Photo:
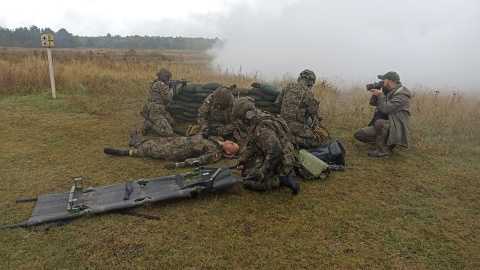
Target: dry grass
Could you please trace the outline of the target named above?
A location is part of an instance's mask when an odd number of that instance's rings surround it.
[[[480,214],[479,205],[480,183],[480,102],[464,95],[440,95],[421,89],[413,89],[410,150],[400,149],[389,159],[370,159],[365,155],[370,148],[354,141],[352,133],[369,121],[373,108],[368,105],[369,94],[362,89],[337,89],[332,85],[316,85],[313,90],[322,103],[321,112],[334,137],[339,139],[346,147],[348,165],[356,169],[346,172],[336,172],[327,179],[319,181],[301,181],[302,190],[300,196],[292,197],[285,188],[263,193],[251,193],[238,186],[216,193],[204,193],[194,199],[177,200],[136,208],[137,212],[161,217],[159,221],[114,214],[107,214],[77,220],[67,226],[44,231],[45,225],[31,230],[19,229],[0,231],[0,269],[233,269],[480,269]],[[168,56],[169,60],[150,59],[148,51],[137,51],[135,62],[121,58],[125,51],[113,51],[110,59],[75,59],[76,51],[65,52],[69,57],[55,60],[57,99],[51,98],[45,60],[29,51],[11,53],[9,48],[0,60],[0,115],[2,146],[0,157],[0,205],[1,225],[26,221],[33,210],[34,203],[15,204],[15,199],[68,191],[74,177],[83,177],[85,185],[94,187],[169,174],[159,160],[114,157],[103,155],[102,148],[106,145],[126,147],[129,131],[140,126],[142,121],[139,110],[145,100],[149,83],[159,67],[168,67],[176,78],[184,77],[195,83],[219,82],[247,87],[256,79],[244,75],[210,69],[207,56],[191,52],[180,57],[174,52],[155,52]],[[289,80],[274,83],[284,86]],[[234,162],[226,159],[221,165]]]

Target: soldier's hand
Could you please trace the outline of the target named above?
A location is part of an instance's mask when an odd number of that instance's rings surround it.
[[[204,139],[208,139],[209,137],[209,130],[210,129],[206,128],[202,131],[202,136]]]
[[[242,160],[238,159],[236,164],[235,167],[236,170],[244,170],[245,168],[245,166],[246,162]]]
[[[178,168],[184,168],[186,167],[186,163],[184,162],[174,163],[176,162],[168,162],[165,164],[165,168],[169,170],[175,169]]]

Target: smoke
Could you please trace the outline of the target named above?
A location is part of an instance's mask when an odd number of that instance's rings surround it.
[[[480,3],[474,0],[454,1],[445,1],[427,0],[383,1],[367,0],[363,1],[345,0],[332,1],[304,0],[291,2],[279,6],[271,2],[274,9],[259,9],[251,4],[235,3],[231,8],[230,15],[219,19],[219,36],[227,38],[225,45],[214,52],[215,58],[214,66],[225,70],[240,71],[246,74],[259,74],[267,81],[281,78],[286,75],[296,77],[305,67],[313,70],[317,75],[347,88],[355,85],[378,81],[377,76],[391,70],[398,72],[404,85],[408,87],[425,87],[429,89],[466,92],[479,91],[480,78],[476,73],[480,71],[480,32],[477,28],[480,24]]]

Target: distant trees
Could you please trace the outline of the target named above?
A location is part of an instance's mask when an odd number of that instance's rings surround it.
[[[65,29],[61,28],[55,35],[54,33],[55,39],[55,45],[56,47],[65,48],[73,48],[82,47],[82,44],[78,38],[79,37],[75,37]]]
[[[122,37],[118,35],[113,36],[109,33],[105,36],[91,37],[75,36],[67,31],[64,27],[55,32],[49,28],[41,29],[33,25],[29,27],[21,27],[11,30],[6,28],[0,27],[0,46],[5,47],[23,47],[36,48],[41,47],[40,38],[41,34],[54,34],[55,38],[55,47],[60,48],[77,48],[81,47],[90,48],[120,48],[143,49],[164,49],[187,50],[205,51],[212,48],[217,43],[223,42],[217,38],[213,39],[181,37],[137,36],[139,35]]]

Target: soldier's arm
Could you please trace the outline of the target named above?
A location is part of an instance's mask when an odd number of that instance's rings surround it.
[[[319,105],[319,101],[316,100],[312,92],[310,91],[308,91],[306,95],[307,99],[307,114],[313,119],[317,118],[318,117]]]
[[[257,127],[255,136],[257,137],[257,141],[258,145],[263,151],[265,158],[262,166],[259,170],[263,173],[272,172],[276,166],[281,163],[282,159],[283,152],[280,141],[277,135],[273,129],[261,123]]]
[[[283,89],[277,97],[276,102],[275,100],[275,104],[277,107],[281,107],[283,99],[285,89],[284,91]]]
[[[233,120],[233,121],[226,125],[217,128],[218,134],[220,136],[225,136],[225,135],[234,133],[240,127],[242,123],[241,120]]]
[[[154,84],[154,85],[156,89],[154,90],[160,93],[162,99],[162,103],[165,105],[169,105],[171,101],[173,98],[173,90],[166,84],[160,81],[159,81]]]
[[[258,150],[255,144],[250,140],[247,144],[247,148],[246,149],[240,157],[238,158],[237,163],[247,163],[251,158],[255,156],[255,155]]]
[[[197,121],[198,125],[202,128],[200,129],[203,130],[208,127],[208,120],[210,112],[210,108],[212,96],[210,94],[204,101],[200,107],[197,111]]]
[[[185,162],[191,166],[199,166],[207,164],[215,163],[216,162],[222,158],[222,151],[220,147],[212,145],[207,145],[203,154],[195,158],[190,158],[185,160]]]

